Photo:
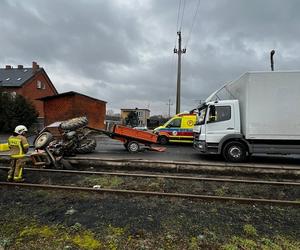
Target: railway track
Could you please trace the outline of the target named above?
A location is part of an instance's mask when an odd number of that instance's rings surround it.
[[[81,187],[83,186],[37,184],[31,183],[18,183],[0,182],[0,186],[42,189],[55,190],[78,191],[97,193],[110,193],[122,195],[122,194],[133,195],[152,196],[167,197],[171,197],[191,199],[197,199],[211,201],[227,201],[243,203],[250,203],[278,205],[285,205],[300,206],[300,201],[296,200],[265,199],[259,198],[249,198],[225,196],[206,195],[171,192],[155,192],[151,191],[129,190],[120,189]],[[114,172],[92,171],[65,170],[45,169],[33,169],[29,168],[25,171],[36,173],[62,174],[75,175],[95,175],[116,176],[123,177],[146,178],[154,178],[189,181],[215,182],[228,183],[237,183],[261,185],[267,185],[299,188],[300,182],[294,181],[295,182],[287,181],[270,181],[247,179],[217,178],[188,176],[164,174],[155,174]],[[8,168],[2,167],[0,169],[6,169]]]
[[[188,169],[195,170],[196,168],[201,169],[226,169],[238,169],[242,168],[247,170],[256,171],[262,171],[269,172],[276,171],[280,172],[287,171],[294,171],[298,173],[300,172],[300,166],[278,165],[263,165],[247,163],[226,163],[222,162],[218,163],[216,162],[212,163],[194,162],[167,161],[148,160],[140,159],[103,159],[96,157],[72,157],[66,158],[71,164],[78,165],[100,166],[125,167],[145,167],[152,168],[173,169],[177,169],[178,171]]]
[[[300,206],[300,202],[298,201],[279,200],[263,199],[244,198],[230,197],[217,196],[199,195],[179,193],[173,193],[153,192],[147,191],[127,190],[111,189],[99,188],[77,187],[72,186],[50,185],[38,184],[20,183],[0,182],[0,186],[12,186],[17,187],[32,188],[54,190],[77,191],[100,193],[104,193],[123,194],[134,195],[151,196],[168,197],[172,197],[190,199],[197,199],[211,201],[228,201],[244,203],[253,204],[283,205],[294,206]]]
[[[196,162],[163,161],[139,159],[118,159],[91,157],[70,157],[65,159],[69,164],[77,169],[88,169],[91,167],[107,169],[135,171],[146,170],[144,171],[179,173],[192,173],[199,174],[208,173],[220,175],[256,175],[260,174],[265,175],[284,176],[293,177],[297,179],[300,177],[300,167],[291,165],[277,165],[241,164],[217,162],[210,163]],[[4,159],[0,157],[0,163],[8,163],[9,159],[8,157]]]
[[[236,183],[259,184],[273,185],[296,186],[300,186],[300,182],[280,181],[267,181],[247,179],[242,179],[222,178],[200,177],[187,176],[179,175],[157,174],[144,174],[119,172],[97,171],[92,171],[70,170],[47,169],[26,168],[25,171],[37,172],[56,173],[69,174],[92,175],[102,175],[113,176],[130,177],[153,178],[161,178],[178,180],[182,180],[205,181],[214,181],[219,182]],[[10,169],[7,167],[0,167],[0,169],[6,170]]]

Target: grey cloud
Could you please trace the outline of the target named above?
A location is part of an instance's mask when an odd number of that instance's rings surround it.
[[[176,57],[173,53],[173,49],[176,44],[176,26],[178,6],[179,1],[169,0],[126,1],[116,0],[107,1],[103,0],[76,1],[58,0],[1,0],[0,5],[0,43],[3,49],[0,50],[0,64],[19,64],[30,65],[34,59],[45,69],[59,91],[79,91],[108,102],[108,107],[117,110],[124,107],[140,105],[142,109],[150,105],[153,114],[165,113],[167,109],[166,102],[170,99],[175,103],[176,85]],[[296,0],[285,1],[281,0],[201,0],[199,11],[193,31],[188,38],[197,1],[186,1],[185,14],[182,25],[183,45],[188,42],[187,53],[183,55],[182,74],[182,110],[188,110],[224,83],[234,79],[246,71],[255,70],[270,70],[269,53],[271,49],[275,49],[275,69],[292,70],[299,69],[300,60],[298,55],[300,35],[299,26],[300,18],[299,14],[300,2]],[[171,109],[174,113],[175,104]]]

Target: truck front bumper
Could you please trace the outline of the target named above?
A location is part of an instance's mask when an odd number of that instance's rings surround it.
[[[219,144],[217,143],[207,143],[203,140],[194,140],[194,145],[193,143],[194,148],[200,152],[200,154],[219,154]]]
[[[199,140],[194,140],[193,146],[194,148],[202,153],[206,153],[206,149],[207,149],[205,141]]]

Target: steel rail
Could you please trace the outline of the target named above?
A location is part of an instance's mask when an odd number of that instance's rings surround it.
[[[99,162],[114,163],[119,164],[121,161],[125,164],[134,164],[139,163],[144,164],[155,163],[165,165],[174,165],[179,166],[184,165],[188,166],[209,167],[219,167],[230,168],[241,167],[249,169],[273,170],[299,171],[300,167],[285,166],[279,165],[269,165],[265,166],[255,165],[257,163],[211,163],[209,162],[205,163],[191,162],[169,161],[154,160],[140,159],[115,159],[109,158],[89,157],[85,157],[76,156],[72,157],[67,157],[64,159],[71,161],[92,161]],[[0,161],[3,156],[5,159],[9,159],[9,154],[0,154]],[[25,157],[30,158],[29,154]]]
[[[100,162],[113,163],[120,164],[118,163],[123,162],[125,164],[138,164],[136,163],[145,164],[151,164],[155,163],[165,165],[174,165],[179,166],[184,165],[188,166],[207,167],[217,167],[232,168],[236,168],[241,167],[251,169],[273,170],[300,171],[300,167],[296,167],[277,165],[262,166],[258,165],[252,165],[256,163],[243,164],[245,163],[203,163],[191,162],[169,161],[161,161],[137,159],[102,159],[95,157],[87,157],[89,158],[74,156],[76,157],[67,157],[64,159],[75,162],[90,161]]]
[[[300,186],[300,182],[286,182],[272,181],[268,181],[240,179],[219,178],[199,177],[184,176],[172,175],[150,174],[123,173],[117,172],[90,171],[68,170],[46,169],[41,169],[27,168],[24,170],[35,172],[35,171],[42,172],[56,173],[73,174],[78,174],[99,175],[122,176],[126,177],[130,177],[153,178],[161,178],[179,180],[203,181],[212,182],[212,181],[217,182],[224,182],[252,184],[266,185],[291,186]]]
[[[50,185],[36,184],[22,183],[0,182],[0,186],[11,186],[29,188],[35,188],[53,190],[83,191],[85,192],[106,193],[123,194],[134,195],[149,196],[170,197],[205,200],[212,201],[228,201],[251,204],[255,203],[264,204],[282,205],[295,206],[300,206],[300,201],[281,200],[263,199],[248,198],[217,196],[202,195],[179,193],[169,193],[157,192],[145,191],[129,190],[109,189],[99,188],[77,187],[72,186]]]

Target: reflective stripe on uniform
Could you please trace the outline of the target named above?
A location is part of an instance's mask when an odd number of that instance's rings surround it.
[[[12,153],[11,158],[23,158],[25,156],[23,148],[21,139],[17,138],[12,138],[11,136],[8,140],[8,143],[10,147],[18,147],[19,151],[19,154],[13,154]],[[26,145],[30,146],[27,144],[26,144]]]
[[[20,173],[16,173],[18,174],[14,176],[14,180],[18,180],[22,179],[22,177],[23,167],[20,167],[19,172]]]

